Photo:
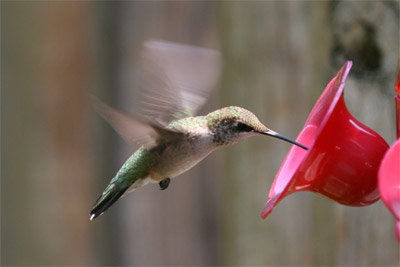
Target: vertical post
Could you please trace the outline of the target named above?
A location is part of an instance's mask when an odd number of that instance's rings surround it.
[[[87,265],[93,263],[88,214],[93,195],[89,193],[93,178],[91,142],[89,128],[89,105],[87,96],[91,78],[89,40],[89,2],[4,2],[2,6],[2,142],[2,231],[2,265]]]

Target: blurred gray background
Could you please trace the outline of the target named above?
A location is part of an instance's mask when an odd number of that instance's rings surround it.
[[[222,1],[163,1],[87,2],[39,1],[25,2],[1,1],[1,265],[322,265],[399,265],[399,246],[394,233],[394,219],[381,201],[364,208],[346,207],[309,192],[297,193],[285,198],[265,221],[259,216],[274,178],[290,146],[286,143],[272,138],[256,137],[235,146],[215,152],[200,164],[174,180],[166,191],[159,191],[156,185],[147,186],[122,199],[105,214],[93,222],[89,221],[89,209],[110,179],[135,148],[127,144],[92,110],[88,95],[94,94],[116,108],[129,112],[135,110],[135,64],[142,41],[150,39],[161,39],[217,49],[223,54],[224,70],[217,89],[200,114],[228,105],[237,105],[252,110],[269,128],[295,139],[321,92],[346,60],[354,60],[354,65],[346,85],[345,100],[350,111],[356,118],[382,135],[390,145],[395,141],[394,80],[399,54],[399,1]]]

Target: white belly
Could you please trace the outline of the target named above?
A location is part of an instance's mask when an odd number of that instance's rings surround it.
[[[155,182],[162,180],[166,178],[172,178],[177,176],[193,167],[211,153],[215,149],[213,146],[212,140],[209,136],[208,138],[197,139],[191,142],[184,142],[174,145],[176,146],[167,147],[163,153],[150,173],[151,179]]]

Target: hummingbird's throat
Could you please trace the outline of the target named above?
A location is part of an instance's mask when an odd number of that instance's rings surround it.
[[[224,121],[222,121],[219,125],[212,130],[213,136],[213,143],[217,145],[218,146],[227,146],[235,144],[240,142],[249,137],[257,134],[257,133],[253,131],[249,132],[242,132],[238,131],[236,127],[232,127],[233,123],[224,123]]]

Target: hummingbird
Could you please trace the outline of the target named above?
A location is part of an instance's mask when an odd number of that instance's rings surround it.
[[[206,101],[211,90],[216,86],[220,72],[220,54],[215,50],[157,40],[145,41],[140,57],[141,69],[140,77],[141,81],[142,97],[141,101],[144,118],[129,115],[119,111],[105,104],[93,97],[94,106],[97,111],[126,141],[140,145],[139,149],[129,157],[109,183],[103,192],[94,204],[90,212],[90,221],[102,214],[120,198],[126,194],[150,183],[158,183],[160,190],[167,189],[172,179],[190,169],[210,154],[214,150],[236,144],[252,136],[263,135],[275,137],[286,141],[305,149],[306,147],[266,127],[259,120],[253,113],[243,108],[235,106],[224,107],[203,116],[196,116],[196,112]]]

